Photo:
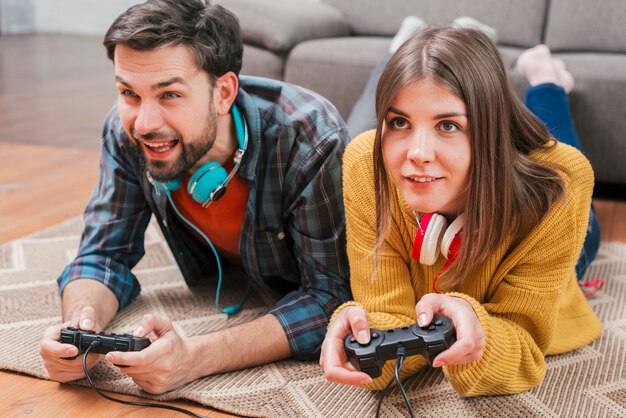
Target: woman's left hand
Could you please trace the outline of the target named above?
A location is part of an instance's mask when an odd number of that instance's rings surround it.
[[[438,367],[450,365],[460,365],[469,363],[479,360],[483,354],[486,342],[486,338],[483,328],[470,304],[463,299],[434,293],[423,296],[416,306],[416,312],[419,326],[425,326],[431,322],[435,314],[443,315],[451,319],[454,325],[456,333],[456,342],[448,349],[439,354],[433,361],[433,367]]]

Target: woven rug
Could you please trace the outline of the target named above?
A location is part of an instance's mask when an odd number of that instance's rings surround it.
[[[416,414],[422,417],[626,417],[626,245],[604,242],[587,276],[607,279],[605,288],[589,300],[604,324],[603,336],[588,346],[570,353],[548,358],[545,381],[536,388],[522,394],[463,399],[453,390],[440,370],[426,370],[407,381],[406,387]],[[283,361],[275,364],[204,378],[161,396],[152,396],[142,391],[114,367],[102,361],[92,372],[98,388],[160,400],[188,399],[234,414],[257,417],[373,417],[378,397],[369,391],[326,382],[316,362]],[[82,226],[80,217],[28,237],[0,246],[0,369],[22,372],[42,378],[48,378],[37,351],[40,338],[45,328],[60,321],[60,301],[57,294],[55,279],[63,268],[75,255]],[[213,289],[209,287],[189,289],[185,284],[157,228],[152,223],[146,235],[146,255],[134,270],[142,285],[142,294],[136,302],[119,314],[107,330],[111,332],[131,332],[145,312],[154,312],[169,316],[180,334],[188,336],[209,332],[250,320],[267,312],[277,297],[261,286],[254,288],[242,312],[231,319],[215,312]],[[408,415],[399,391],[394,391],[383,403],[382,416],[392,417]],[[236,303],[241,292],[239,285],[224,288],[223,305]],[[74,383],[86,385],[85,380]]]

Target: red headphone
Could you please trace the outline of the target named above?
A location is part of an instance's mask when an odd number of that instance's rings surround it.
[[[464,214],[459,215],[448,227],[447,221],[444,216],[436,213],[423,215],[418,221],[419,225],[414,242],[412,253],[412,258],[417,260],[420,264],[430,265],[434,264],[441,253],[448,260],[442,269],[435,277],[433,284],[433,289],[435,293],[439,293],[435,286],[436,281],[455,259],[461,245],[462,230],[464,223]]]

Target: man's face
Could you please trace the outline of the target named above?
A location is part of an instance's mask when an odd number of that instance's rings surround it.
[[[210,150],[216,138],[216,114],[214,106],[213,90],[208,73],[197,67],[190,49],[185,46],[164,47],[147,51],[138,51],[121,44],[116,45],[114,61],[116,84],[119,92],[118,111],[123,125],[132,142],[137,146],[144,162],[152,177],[159,181],[166,181],[174,179],[200,165],[200,161]]]

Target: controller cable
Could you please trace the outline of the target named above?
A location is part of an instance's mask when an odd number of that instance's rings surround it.
[[[406,348],[403,346],[399,346],[397,350],[397,355],[394,375],[390,379],[385,387],[381,393],[378,403],[376,411],[376,418],[380,418],[380,412],[383,399],[387,396],[394,381],[397,382],[397,385],[401,392],[408,410],[410,417],[414,418],[414,412],[412,408],[406,392],[399,376],[400,371],[403,365],[406,355]]]
[[[102,392],[97,388],[95,386],[88,372],[86,360],[90,351],[94,348],[101,345],[100,341],[96,340],[91,343],[91,344],[85,351],[82,363],[84,372],[87,380],[91,388],[102,397],[108,400],[127,405],[134,406],[138,406],[158,408],[166,409],[176,411],[197,418],[206,418],[191,411],[181,408],[169,405],[147,402],[142,402],[128,401],[112,397]]]

